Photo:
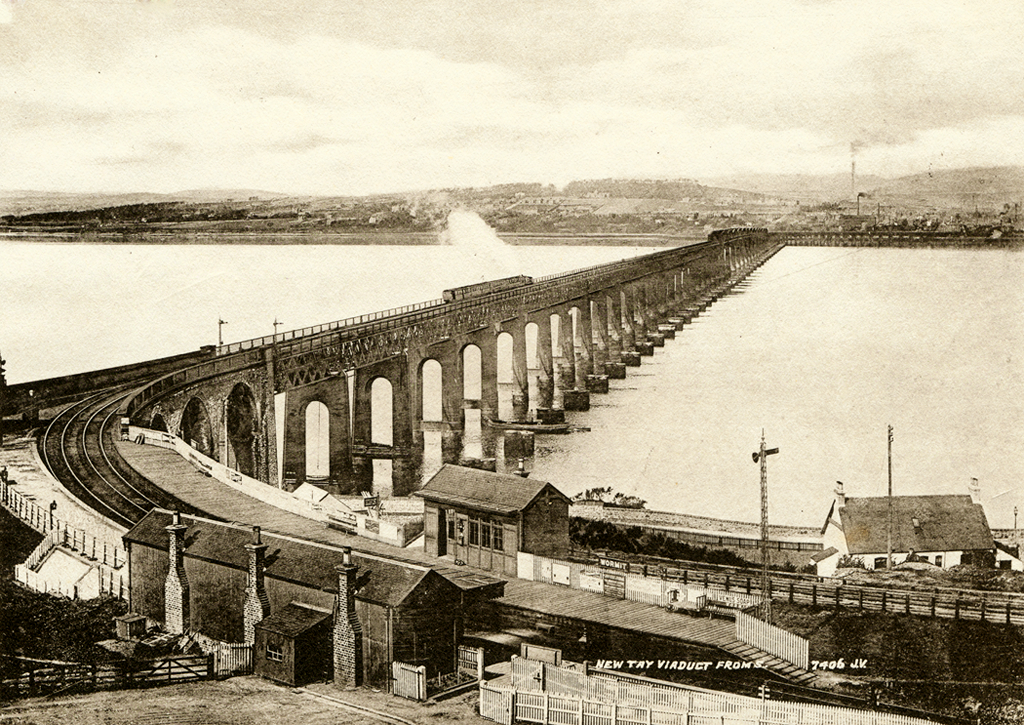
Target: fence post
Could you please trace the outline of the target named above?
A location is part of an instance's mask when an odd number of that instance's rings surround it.
[[[794,599],[794,582],[791,580],[789,583],[789,603],[793,603]]]
[[[905,614],[909,615],[910,613],[910,606],[911,596],[909,592],[906,595],[905,610]]]
[[[986,619],[986,607],[987,597],[983,596],[981,600],[980,616],[983,623]]]
[[[1011,603],[1009,599],[1006,604],[1006,624],[1011,624]]]
[[[887,590],[883,588],[882,595],[882,613],[886,612],[887,598]]]
[[[954,619],[959,619],[960,607],[960,596],[959,592],[956,594],[955,605]]]

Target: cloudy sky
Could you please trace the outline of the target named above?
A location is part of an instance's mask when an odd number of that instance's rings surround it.
[[[527,181],[562,183],[572,179],[629,176],[706,178],[744,172],[843,173],[856,151],[858,172],[890,176],[959,166],[1024,164],[1024,4],[1018,1],[798,1],[550,0],[495,3],[491,0],[391,0],[334,2],[242,0],[225,4],[203,0],[0,0],[0,190],[167,191],[202,188],[245,188],[297,193],[348,194]]]

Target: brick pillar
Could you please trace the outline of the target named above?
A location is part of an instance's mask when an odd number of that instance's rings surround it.
[[[183,562],[185,544],[184,540],[187,527],[181,523],[180,513],[174,511],[171,525],[164,528],[169,533],[169,569],[165,584],[165,626],[169,633],[182,634],[190,623],[190,590]]]
[[[537,341],[537,354],[539,369],[537,380],[538,397],[537,408],[550,409],[553,405],[554,370],[553,365],[551,321],[550,314],[543,314],[537,321],[538,332]]]
[[[333,637],[334,667],[334,684],[343,687],[355,687],[362,683],[362,646],[361,627],[355,611],[355,594],[358,566],[351,563],[351,547],[343,547],[343,563],[335,568],[338,574],[338,592],[335,599]]]
[[[268,545],[261,541],[260,527],[253,527],[254,541],[244,546],[248,554],[248,572],[247,583],[244,595],[243,610],[244,643],[251,645],[255,643],[255,626],[268,616],[270,612],[270,605],[264,582],[265,555]]]

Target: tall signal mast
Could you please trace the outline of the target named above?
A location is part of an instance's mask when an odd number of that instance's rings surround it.
[[[760,462],[761,518],[761,554],[762,564],[760,588],[762,601],[761,606],[762,620],[771,623],[771,586],[769,574],[768,535],[768,491],[766,457],[780,452],[778,448],[766,449],[764,430],[762,434],[759,451],[752,453],[754,463]]]

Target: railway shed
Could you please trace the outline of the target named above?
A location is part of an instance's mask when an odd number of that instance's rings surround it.
[[[467,597],[467,582],[455,583],[427,564],[267,532],[251,527],[154,509],[124,536],[130,570],[131,610],[175,633],[195,632],[220,642],[254,644],[254,671],[291,684],[332,676],[337,684],[387,686],[393,661],[425,667],[429,678],[454,671],[465,618],[480,597],[501,595],[493,580],[484,581],[486,592]]]

